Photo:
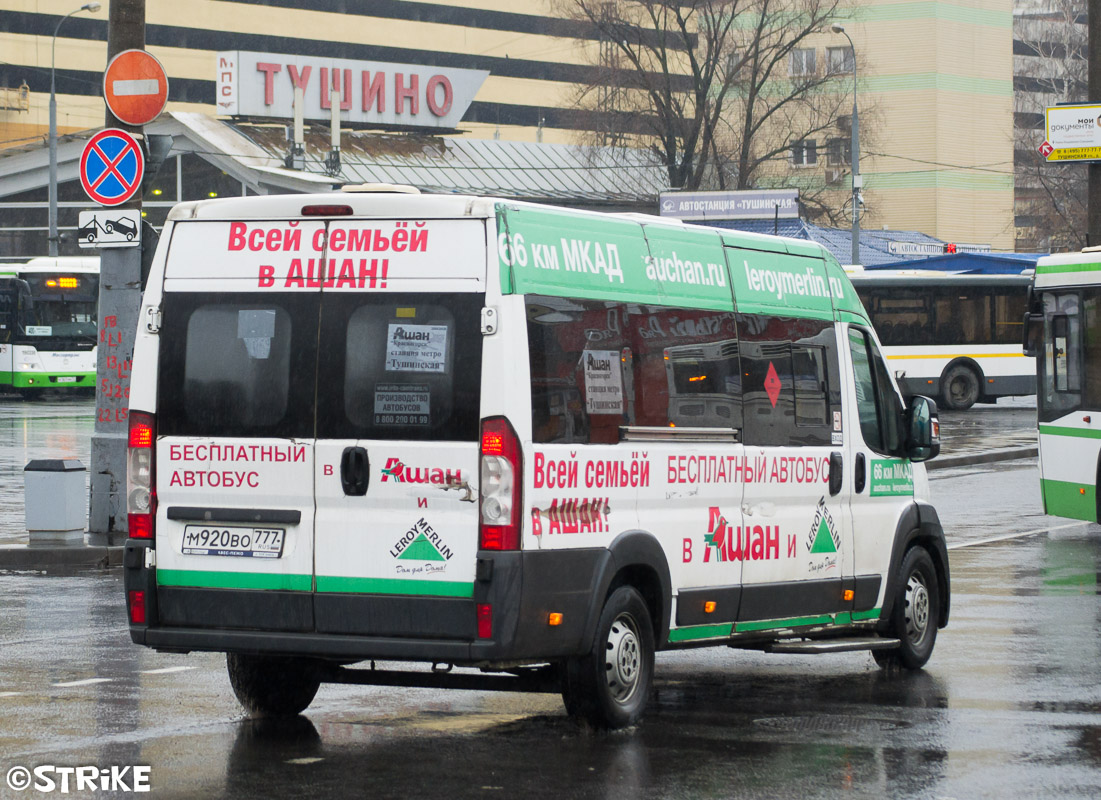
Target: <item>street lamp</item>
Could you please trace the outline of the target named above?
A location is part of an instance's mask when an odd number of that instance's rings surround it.
[[[851,124],[851,160],[852,186],[851,263],[855,265],[860,264],[859,247],[860,228],[859,223],[859,210],[860,192],[862,185],[862,178],[859,172],[859,144],[857,94],[857,76],[855,54],[855,48],[851,38],[841,24],[835,22],[829,28],[834,34],[839,33],[845,36],[849,43],[853,58],[853,102]]]
[[[92,1],[64,16],[56,25],[51,46],[51,81],[49,107],[49,223],[48,254],[55,257],[58,255],[58,244],[57,157],[57,135],[55,73],[55,61],[56,39],[61,26],[68,18],[81,11],[96,12],[101,8],[101,3]]]

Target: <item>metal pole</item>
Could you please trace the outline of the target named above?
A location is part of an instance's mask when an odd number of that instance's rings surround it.
[[[100,276],[97,363],[96,417],[91,450],[92,469],[90,474],[89,543],[95,545],[122,544],[127,533],[126,470],[130,373],[141,298],[141,247],[104,249],[100,251]],[[145,0],[111,0],[109,10],[107,62],[123,50],[145,48]],[[123,123],[108,108],[105,114],[105,127],[122,128],[141,137],[144,128]],[[116,208],[142,210],[142,196],[140,187],[133,197]]]
[[[857,71],[855,55],[855,47],[851,38],[843,26],[834,22],[831,26],[831,32],[840,33],[848,40],[853,58],[853,102],[851,118],[851,151],[852,197],[851,247],[851,262],[854,266],[860,263],[859,247],[860,237],[859,208],[860,193],[862,186],[862,178],[859,171],[859,123],[857,99]]]
[[[49,227],[48,242],[48,256],[57,257],[59,248],[58,219],[57,137],[55,65],[56,40],[61,26],[68,18],[81,11],[97,12],[101,6],[99,2],[89,2],[61,18],[55,27],[51,45],[51,80],[49,106],[49,132],[48,137],[49,159],[48,188],[49,200],[48,223]]]
[[[1101,103],[1101,12],[1096,3],[1090,2],[1088,6],[1088,102],[1092,104]],[[1101,162],[1093,161],[1087,165],[1087,245],[1096,245],[1101,242]]]

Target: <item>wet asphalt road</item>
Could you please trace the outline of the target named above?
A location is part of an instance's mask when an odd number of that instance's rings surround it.
[[[557,696],[324,686],[306,714],[287,725],[247,720],[232,697],[221,656],[157,654],[130,644],[123,620],[121,575],[117,570],[63,577],[0,573],[0,776],[14,766],[149,765],[154,798],[370,797],[699,798],[741,797],[1094,798],[1101,796],[1101,580],[1101,527],[1045,517],[1040,513],[1035,465],[1024,461],[935,471],[931,488],[950,541],[953,584],[952,618],[926,670],[916,674],[883,674],[866,653],[787,657],[713,648],[659,654],[655,697],[641,726],[615,735],[593,734],[570,723]],[[45,797],[37,792],[15,792],[0,781],[0,797]],[[74,791],[65,796],[108,796]]]

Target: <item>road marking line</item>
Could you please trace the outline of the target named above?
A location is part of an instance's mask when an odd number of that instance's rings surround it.
[[[301,765],[306,765],[316,763],[324,760],[323,758],[317,757],[305,757],[301,758],[297,758],[284,761],[288,764]]]
[[[22,692],[14,691],[5,691],[0,693],[0,698],[7,697],[17,696],[22,694]]]
[[[162,668],[139,671],[143,674],[164,674],[181,672],[195,669],[195,666],[175,666],[171,667]]]
[[[62,682],[51,684],[54,687],[61,687],[65,688],[70,687],[75,687],[95,684],[107,682],[110,682],[114,679],[108,678],[92,678],[67,682]]]
[[[973,541],[957,543],[948,546],[947,549],[951,550],[1021,538],[1038,534],[1091,524],[1090,522],[1081,521],[1053,527],[1049,527],[1011,534],[1009,534]]]

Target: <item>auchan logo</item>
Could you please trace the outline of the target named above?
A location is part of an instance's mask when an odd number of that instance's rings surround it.
[[[460,486],[463,482],[461,470],[456,469],[433,467],[410,467],[397,458],[388,458],[381,470],[381,482],[415,483],[445,486]]]

